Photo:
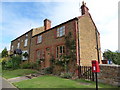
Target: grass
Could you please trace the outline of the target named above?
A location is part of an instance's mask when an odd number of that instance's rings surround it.
[[[95,87],[96,86],[96,82],[92,81],[91,81],[80,79],[75,80],[78,82],[89,83],[91,83],[91,86]],[[118,88],[116,86],[108,85],[109,84],[98,83],[100,89],[101,88]]]
[[[13,83],[16,87],[21,88],[95,88],[95,83],[93,82],[88,82],[84,80],[73,80],[61,78],[54,76],[43,76],[35,78],[27,80],[26,80],[19,82]],[[102,88],[106,88],[106,85],[100,84],[99,83],[99,87]],[[107,85],[107,88],[114,88],[114,87]],[[90,83],[88,86],[87,84],[85,85],[80,83]]]
[[[17,69],[15,70],[3,70],[2,72],[2,76],[7,79],[17,77],[22,76],[33,73],[36,73],[37,71],[29,69]]]

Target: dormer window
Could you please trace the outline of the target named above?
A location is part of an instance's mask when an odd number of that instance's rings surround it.
[[[65,35],[65,26],[63,26],[58,28],[57,29],[57,37],[61,37],[61,36]]]
[[[41,43],[42,41],[42,35],[39,35],[37,38],[37,43]]]

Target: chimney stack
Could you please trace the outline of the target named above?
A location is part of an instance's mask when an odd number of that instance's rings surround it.
[[[44,22],[44,29],[47,30],[51,28],[51,21],[49,19],[45,19]]]
[[[81,8],[81,13],[82,15],[87,14],[89,14],[88,10],[89,11],[88,7],[86,7],[86,4],[83,0]]]

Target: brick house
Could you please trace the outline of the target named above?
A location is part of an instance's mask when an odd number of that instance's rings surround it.
[[[18,48],[22,50],[24,54],[24,52],[28,52],[29,55],[26,61],[31,62],[36,62],[37,59],[43,59],[45,60],[41,63],[41,67],[43,68],[50,67],[50,59],[52,56],[56,59],[60,57],[60,55],[67,53],[66,48],[67,48],[65,44],[65,38],[69,33],[70,31],[72,34],[72,39],[74,39],[76,48],[75,50],[76,54],[75,52],[76,59],[74,63],[77,65],[86,66],[91,66],[91,60],[98,60],[99,63],[101,63],[101,59],[100,40],[100,34],[97,29],[95,24],[89,12],[87,11],[89,10],[86,6],[84,2],[81,7],[81,11],[82,15],[78,17],[76,17],[72,19],[62,23],[56,26],[52,27],[51,26],[51,21],[47,19],[44,20],[44,26],[39,28],[32,29],[19,37],[12,41],[11,42],[11,52],[12,54],[14,50]],[[72,64],[74,62],[71,62],[71,66]]]

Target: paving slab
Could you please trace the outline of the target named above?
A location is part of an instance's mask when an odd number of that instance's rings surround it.
[[[22,77],[17,77],[8,79],[6,80],[12,83],[17,82],[19,82],[25,80],[26,80],[30,79],[25,76],[20,76]]]
[[[2,81],[1,80],[2,84],[2,90],[6,90],[8,89],[15,90],[19,90],[17,88],[5,79],[1,77],[0,77]]]

